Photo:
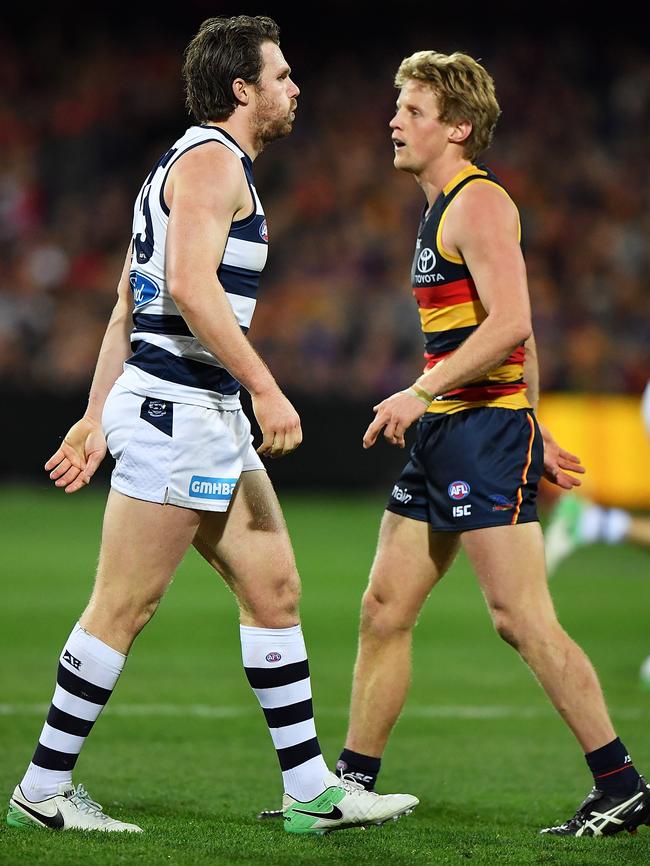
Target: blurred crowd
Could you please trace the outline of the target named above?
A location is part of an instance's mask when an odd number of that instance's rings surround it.
[[[503,180],[520,206],[543,390],[640,392],[650,373],[649,245],[650,227],[650,58],[640,50],[614,43],[599,53],[577,37],[557,37],[550,51],[547,41],[510,37],[391,46],[391,50],[310,56],[308,44],[290,56],[291,45],[282,43],[302,91],[293,135],[270,147],[255,164],[256,182],[268,219],[271,252],[250,337],[285,389],[372,399],[411,382],[422,360],[416,307],[409,288],[410,264],[423,197],[414,180],[393,170],[388,124],[396,99],[391,79],[401,56],[419,47],[462,48],[480,57],[494,78],[503,112],[492,149],[483,158]],[[88,387],[130,236],[133,201],[151,166],[191,122],[185,115],[179,74],[183,42],[163,35],[140,45],[96,37],[62,54],[59,42],[42,33],[29,44],[0,39],[0,374],[5,385],[32,390],[73,391]]]

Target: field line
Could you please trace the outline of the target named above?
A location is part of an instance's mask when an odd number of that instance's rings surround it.
[[[474,720],[513,719],[522,720],[550,717],[555,713],[550,706],[523,707],[479,705],[474,706],[450,705],[421,706],[416,705],[405,708],[402,719],[439,719]],[[213,719],[227,719],[249,717],[258,714],[259,710],[253,703],[249,706],[223,706],[196,704],[162,703],[124,704],[116,703],[107,707],[105,711],[109,715],[125,717],[189,717]],[[44,716],[50,705],[39,703],[0,703],[0,716]],[[636,706],[611,710],[612,714],[616,719],[633,721],[646,719],[650,721],[650,711]],[[322,707],[318,709],[317,716],[347,717],[348,708],[342,707]]]

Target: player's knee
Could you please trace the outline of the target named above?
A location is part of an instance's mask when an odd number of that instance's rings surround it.
[[[519,650],[521,646],[524,630],[521,622],[511,611],[502,608],[494,609],[491,610],[492,619],[495,629],[500,637],[507,643],[514,648]]]
[[[122,598],[118,600],[112,599],[92,599],[86,613],[92,623],[97,625],[103,633],[114,634],[132,640],[137,636],[152,618],[160,602],[160,597],[154,597],[147,599]]]
[[[532,615],[528,612],[520,612],[500,608],[491,610],[493,622],[496,630],[500,637],[524,656],[527,657],[546,644],[557,642],[559,635],[563,634],[563,630],[555,618],[538,615]]]
[[[384,595],[370,587],[365,592],[362,600],[361,617],[361,632],[381,638],[385,638],[400,632],[410,631],[414,627],[415,619],[397,597]]]
[[[276,586],[276,591],[277,605],[279,612],[290,617],[297,616],[298,612],[301,593],[301,582],[297,570],[293,569],[284,575],[278,582]]]
[[[247,593],[245,597],[239,597],[240,608],[255,622],[258,627],[269,628],[283,628],[295,624],[299,618],[299,606],[301,591],[300,579],[296,568],[282,571],[271,577],[262,585],[257,585],[254,592]]]

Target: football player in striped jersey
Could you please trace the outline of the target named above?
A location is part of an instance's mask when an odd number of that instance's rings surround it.
[[[281,509],[259,455],[282,457],[297,448],[302,438],[299,416],[247,339],[270,234],[253,179],[253,162],[266,144],[291,132],[299,92],[280,48],[277,24],[264,16],[207,19],[186,50],[184,72],[188,106],[195,122],[153,166],[135,201],[132,235],[117,292],[118,297],[99,355],[86,413],[72,428],[46,466],[56,486],[72,494],[88,483],[108,449],[116,460],[105,514],[99,563],[92,596],[59,657],[56,689],[34,756],[10,800],[7,821],[11,826],[137,832],[142,828],[109,817],[81,784],[72,785],[72,771],[88,734],[111,695],[136,636],[153,615],[185,552],[192,544],[235,592],[240,608],[240,636],[245,672],[265,715],[283,774],[285,830],[305,835],[384,821],[409,813],[419,802],[410,795],[379,796],[352,780],[329,773],[316,736],[307,656],[298,613],[299,577]],[[256,453],[239,400],[240,385],[247,389],[264,438]]]

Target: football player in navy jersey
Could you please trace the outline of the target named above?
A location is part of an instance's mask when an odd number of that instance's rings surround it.
[[[412,630],[428,594],[450,567],[460,546],[464,548],[480,584],[498,634],[521,654],[580,744],[594,778],[594,788],[571,819],[541,832],[559,835],[609,835],[650,821],[650,790],[613,729],[595,671],[584,653],[559,625],[547,587],[543,540],[536,512],[537,485],[542,474],[566,490],[580,482],[568,472],[582,472],[578,459],[563,450],[536,421],[538,378],[518,211],[497,176],[477,159],[488,146],[500,111],[490,75],[470,56],[421,51],[403,60],[394,82],[399,90],[396,112],[390,123],[395,168],[412,174],[426,197],[413,260],[412,287],[419,309],[425,345],[426,370],[412,385],[380,402],[362,441],[365,448],[373,447],[381,434],[392,445],[404,447],[404,431],[417,421],[417,437],[408,462],[393,489],[381,527],[379,545],[362,605],[359,646],[353,683],[348,736],[337,767],[373,789],[386,743],[405,701],[410,679]]]
[[[108,817],[83,786],[72,784],[72,771],[84,742],[115,686],[135,637],[152,617],[186,550],[192,543],[235,592],[240,606],[240,633],[245,673],[261,704],[278,756],[284,783],[283,817],[288,832],[309,834],[391,819],[411,811],[419,801],[408,795],[377,796],[353,780],[330,774],[322,757],[314,723],[308,663],[298,615],[299,578],[281,509],[259,455],[284,456],[301,444],[300,418],[244,335],[253,315],[268,238],[263,210],[253,182],[252,163],[268,143],[291,132],[299,92],[279,45],[277,24],[267,17],[208,18],[186,50],[184,69],[187,102],[195,122],[150,171],[134,204],[133,234],[117,289],[117,301],[100,351],[86,411],[45,466],[56,486],[72,494],[88,484],[108,449],[116,460],[106,509],[97,574],[91,599],[61,651],[54,697],[32,761],[10,800],[7,821],[12,826],[140,832],[140,827]],[[257,454],[238,397],[240,384],[249,391],[263,438]]]

